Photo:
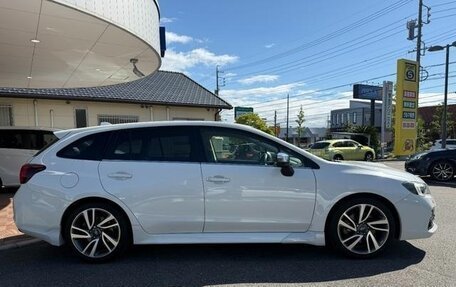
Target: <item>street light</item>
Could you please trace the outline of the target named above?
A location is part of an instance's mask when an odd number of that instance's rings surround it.
[[[455,40],[452,44],[448,44],[445,46],[437,46],[439,45],[429,47],[428,50],[429,52],[440,51],[446,49],[446,53],[445,74],[445,80],[444,99],[444,107],[442,125],[442,148],[446,148],[447,128],[447,103],[448,85],[449,63],[449,49],[451,46],[456,47],[456,42]]]

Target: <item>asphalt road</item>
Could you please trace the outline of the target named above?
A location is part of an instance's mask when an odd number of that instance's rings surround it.
[[[89,285],[118,286],[123,285],[140,286],[196,286],[219,285],[255,286],[309,285],[370,286],[456,286],[456,196],[456,184],[442,185],[429,182],[438,205],[436,214],[439,230],[432,238],[407,242],[395,242],[388,251],[378,258],[369,260],[352,260],[341,257],[324,248],[301,245],[201,245],[149,246],[134,247],[127,255],[116,261],[99,265],[83,263],[72,255],[66,248],[57,248],[44,243],[40,243],[17,249],[0,251],[0,286],[21,286]],[[402,169],[403,162],[393,162],[387,164]]]

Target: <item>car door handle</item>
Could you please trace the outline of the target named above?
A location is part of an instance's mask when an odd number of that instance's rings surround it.
[[[208,176],[207,181],[217,183],[226,183],[230,181],[230,179],[223,176],[217,175],[218,176],[209,177]]]
[[[119,180],[125,180],[130,179],[134,176],[133,175],[126,172],[115,172],[117,173],[112,173],[108,174],[108,177]]]

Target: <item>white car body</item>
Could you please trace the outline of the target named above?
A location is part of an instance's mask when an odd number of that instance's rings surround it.
[[[0,187],[10,187],[19,186],[19,173],[21,166],[30,160],[47,142],[42,143],[44,134],[52,135],[52,132],[56,129],[50,129],[34,127],[0,127]],[[16,143],[12,147],[10,140],[11,138],[16,140]],[[33,135],[33,140],[38,140],[39,142],[30,143]],[[15,133],[10,135],[4,135],[7,133]],[[27,142],[21,142],[21,140],[26,140]]]
[[[14,197],[15,220],[18,228],[23,232],[58,246],[63,244],[62,225],[66,210],[73,204],[88,199],[101,198],[118,206],[125,212],[131,225],[134,244],[230,243],[303,243],[321,246],[325,245],[325,227],[329,213],[339,200],[361,194],[380,198],[393,207],[399,227],[397,238],[403,240],[429,237],[437,230],[437,225],[428,226],[436,203],[430,194],[416,195],[404,188],[403,182],[424,183],[421,179],[408,173],[391,169],[379,163],[332,162],[321,159],[292,145],[254,129],[243,125],[209,122],[155,122],[106,126],[56,132],[59,141],[33,159],[30,163],[46,165],[46,169],[34,175],[27,183],[22,185]],[[292,177],[283,176],[277,166],[259,166],[202,162],[169,162],[105,160],[98,161],[65,159],[57,156],[57,152],[72,142],[92,133],[129,128],[154,127],[170,127],[174,126],[191,127],[226,128],[247,133],[266,139],[305,157],[316,164],[320,168],[297,167]]]

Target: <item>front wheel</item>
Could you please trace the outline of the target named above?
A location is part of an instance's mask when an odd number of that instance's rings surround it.
[[[376,256],[381,253],[394,238],[395,228],[395,223],[394,218],[390,210],[381,202],[377,200],[368,198],[359,198],[344,202],[338,206],[330,221],[328,232],[329,243],[340,252],[349,257],[360,258],[368,258]]]
[[[365,155],[365,156],[364,160],[367,161],[373,161],[374,157],[372,153],[371,152],[367,152]]]
[[[435,180],[440,181],[447,181],[451,180],[454,176],[454,167],[450,162],[446,161],[437,161],[431,165],[430,172],[431,177]]]
[[[76,254],[85,260],[91,262],[99,262],[108,260],[121,254],[130,244],[130,236],[129,225],[123,213],[109,204],[103,203],[88,203],[78,207],[70,213],[66,220],[64,235],[67,243]]]

